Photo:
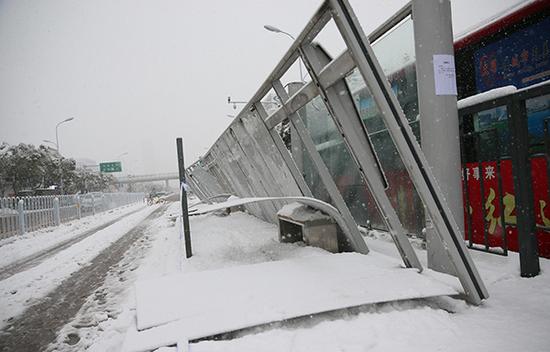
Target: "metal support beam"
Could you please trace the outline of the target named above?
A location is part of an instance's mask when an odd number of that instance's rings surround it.
[[[272,128],[280,123],[286,118],[287,114],[296,112],[304,106],[318,95],[318,87],[327,88],[344,77],[356,67],[349,51],[345,51],[328,65],[322,69],[318,76],[318,84],[311,82],[305,84],[302,88],[295,92],[290,92],[288,100],[276,111],[265,119],[269,129]]]
[[[269,181],[279,195],[300,195],[302,194],[298,185],[295,181],[290,170],[286,164],[278,149],[274,144],[270,135],[266,128],[264,123],[260,120],[259,115],[255,112],[251,112],[241,117],[236,125],[242,127],[247,133],[251,142],[254,146],[262,165],[260,168],[264,169],[268,173]]]
[[[246,169],[248,177],[255,190],[254,196],[259,196],[282,195],[279,187],[275,187],[275,181],[268,169],[260,155],[250,143],[251,141],[247,133],[241,125],[237,124],[233,124],[229,130],[229,135],[233,140],[232,144],[237,150],[238,154],[243,156],[239,161],[243,169]],[[269,209],[270,217],[276,223],[275,215],[285,204],[274,202],[270,203],[265,203],[265,207]]]
[[[194,167],[192,171],[186,171],[186,175],[187,177],[186,179],[191,188],[194,192],[201,200],[209,197],[209,192],[208,188],[206,188],[204,184],[196,179],[196,176],[200,169],[197,165],[196,167]]]
[[[226,173],[220,171],[220,166],[215,162],[216,160],[215,153],[212,149],[203,159],[206,164],[199,167],[206,174],[214,178],[217,182],[217,183],[224,192],[217,192],[211,188],[209,191],[209,196],[211,196],[222,193],[227,193],[238,194],[235,189],[233,185],[230,183]]]
[[[256,197],[256,189],[257,185],[252,185],[251,180],[248,176],[248,174],[239,161],[239,157],[236,153],[236,151],[231,148],[227,142],[227,138],[225,134],[220,137],[219,150],[221,158],[217,159],[222,163],[226,162],[228,167],[223,168],[226,172],[229,166],[232,172],[228,173],[228,177],[232,182],[232,184],[240,188],[239,197]],[[269,222],[273,221],[274,215],[270,215],[271,209],[266,208],[262,203],[257,205],[252,205],[250,206],[257,208],[252,211],[257,216]]]
[[[356,108],[350,92],[344,79],[326,89],[321,91],[326,106],[346,145],[373,197],[383,218],[385,224],[389,231],[406,267],[412,267],[422,270],[422,266],[407,237],[403,226],[385,191],[386,187],[381,167],[370,141],[367,131]],[[311,44],[303,47],[303,61],[313,81],[317,83],[318,73],[331,61],[328,56],[318,45]]]
[[[271,137],[274,144],[278,150],[286,165],[289,169],[303,196],[309,197],[313,197],[312,193],[303,177],[303,176],[297,167],[289,152],[286,148],[281,138],[278,134],[273,128],[269,129],[266,124],[265,119],[268,116],[262,104],[258,102],[255,105],[255,109],[258,114],[258,117],[262,122],[266,129],[269,133]]]
[[[391,137],[404,163],[433,223],[437,233],[446,247],[450,263],[454,266],[469,301],[475,304],[480,304],[481,300],[488,297],[488,293],[466,248],[459,228],[449,208],[414,135],[385,76],[359,23],[347,0],[330,0],[334,20],[364,79],[382,115]]]
[[[330,173],[321,156],[317,150],[311,137],[301,119],[297,113],[288,114],[291,125],[295,130],[305,148],[317,171],[325,188],[329,194],[331,199],[335,206],[340,212],[346,223],[347,229],[351,234],[350,243],[351,248],[357,252],[366,254],[369,250],[359,231],[354,219],[335,183]],[[273,87],[280,100],[285,104],[289,97],[279,80],[273,82]]]

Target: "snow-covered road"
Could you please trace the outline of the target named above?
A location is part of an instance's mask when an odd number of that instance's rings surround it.
[[[397,302],[337,311],[251,329],[227,335],[222,340],[196,341],[189,346],[190,351],[434,351],[462,351],[466,350],[503,351],[548,351],[550,344],[547,328],[550,323],[550,261],[541,258],[542,274],[536,278],[524,279],[519,276],[519,259],[516,253],[503,257],[473,251],[472,255],[492,296],[479,307],[470,306],[460,300],[444,298]],[[82,301],[76,312],[60,330],[55,332],[55,339],[46,349],[53,351],[120,351],[127,332],[136,329],[135,312],[134,282],[180,272],[188,273],[270,261],[304,257],[331,255],[325,251],[298,243],[290,244],[277,242],[277,227],[240,212],[224,217],[209,215],[190,218],[194,257],[186,261],[180,239],[180,226],[172,220],[179,211],[179,205],[175,202],[141,229],[141,235],[117,260],[100,283]],[[27,307],[44,302],[43,298],[72,277],[71,272],[83,267],[91,267],[100,250],[93,251],[86,257],[83,250],[74,264],[76,250],[75,245],[31,269],[0,282],[0,309],[3,320],[21,313]],[[125,218],[117,231],[109,230],[110,235],[89,237],[82,241],[89,241],[92,248],[109,238],[110,243],[115,242],[111,232],[126,233],[142,222],[155,209],[147,208]],[[378,233],[366,238],[372,250],[395,258],[399,262],[395,247],[384,234]],[[419,257],[425,261],[426,251],[416,247]],[[176,347],[166,347],[159,351],[176,351]],[[72,268],[67,275],[59,266]],[[34,279],[25,279],[31,272]],[[48,270],[38,269],[47,264]],[[21,280],[8,281],[19,276]],[[19,294],[25,299],[15,299]]]
[[[59,251],[54,247],[54,254],[26,270],[20,270],[0,282],[0,316],[3,333],[0,346],[9,350],[37,350],[42,349],[55,338],[57,330],[73,317],[93,288],[102,285],[104,277],[110,267],[120,261],[125,251],[141,236],[148,220],[164,213],[164,206],[142,207],[127,211],[114,223],[103,226],[96,227],[96,231],[65,248]],[[78,231],[67,237],[76,239],[81,238]],[[17,241],[5,247],[13,250]],[[37,234],[35,241],[40,240]],[[6,250],[3,246],[0,251]]]
[[[144,203],[138,203],[127,206],[120,207],[106,212],[102,212],[95,215],[61,224],[59,227],[51,227],[0,240],[0,268],[5,268],[20,261],[56,246],[65,241],[67,241],[79,236],[85,232],[94,230],[102,226],[114,223],[123,217],[144,207]]]

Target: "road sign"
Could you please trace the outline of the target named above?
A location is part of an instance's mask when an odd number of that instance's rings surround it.
[[[117,162],[107,162],[101,163],[99,164],[100,168],[100,172],[110,173],[115,172],[121,172],[122,170],[121,162]]]

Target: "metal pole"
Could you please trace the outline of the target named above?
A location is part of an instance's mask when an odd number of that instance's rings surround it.
[[[64,185],[62,172],[61,159],[60,161],[59,167],[60,181],[60,191],[62,195],[64,192]],[[59,122],[61,123],[56,124],[56,145],[57,153],[60,155],[59,143],[58,132],[59,125],[63,123],[64,122]]]
[[[294,41],[296,40],[294,36],[289,33],[282,30],[276,27],[271,26],[269,25],[265,25],[264,28],[269,31],[271,31],[277,33],[281,33],[286,35],[292,39]],[[302,61],[301,57],[298,57],[299,71],[300,77],[300,81],[303,82],[304,82],[304,78],[302,73],[303,73],[302,69],[302,65],[301,61]]]
[[[192,255],[191,241],[189,221],[188,211],[187,196],[185,177],[184,157],[182,141],[182,138],[177,138],[176,141],[177,146],[178,162],[179,176],[181,197],[182,217],[184,228],[184,235],[186,254],[186,258],[190,258]]]
[[[518,239],[519,244],[520,270],[522,277],[530,277],[537,276],[540,272],[540,265],[538,255],[538,243],[535,220],[531,170],[531,161],[529,157],[529,135],[527,121],[526,100],[514,100],[507,105],[511,143],[511,150],[514,186],[516,207]]]
[[[60,148],[58,134],[58,129],[61,124],[74,120],[74,117],[72,117],[64,120],[56,124],[56,148],[59,155],[61,156],[60,152]],[[63,179],[61,161],[60,162],[59,168],[60,174],[60,186],[61,194],[64,194],[64,183]]]
[[[298,57],[299,73],[300,77],[300,81],[303,82],[304,82],[303,72],[302,65],[302,58],[300,57]],[[295,41],[295,37],[288,33],[283,31],[280,32],[284,34],[285,34],[290,37],[293,41]]]
[[[421,141],[422,149],[452,213],[463,237],[464,229],[461,179],[460,175],[461,169],[458,113],[457,109],[456,84],[454,69],[454,55],[450,0],[412,0],[416,61],[416,72],[420,119]],[[451,274],[455,274],[448,260],[443,244],[435,233],[430,219],[426,220],[426,234],[429,268]],[[447,84],[451,89],[442,90],[440,84]],[[440,63],[442,59],[448,63]]]
[[[58,130],[59,126],[61,123],[61,122],[56,125],[56,148],[58,153],[60,152],[59,145]]]

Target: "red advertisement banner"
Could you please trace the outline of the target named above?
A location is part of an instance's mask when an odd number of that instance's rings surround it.
[[[505,159],[500,162],[500,168],[496,161],[490,161],[478,163],[466,163],[463,169],[464,205],[465,239],[470,240],[469,235],[475,244],[492,247],[503,247],[503,232],[505,230],[508,249],[514,251],[519,250],[517,227],[517,219],[511,160]],[[534,210],[537,224],[550,228],[550,200],[548,186],[547,163],[546,158],[542,156],[531,158],[534,204]],[[541,229],[537,229],[539,255],[550,259],[550,233]],[[467,207],[470,215],[470,219],[468,219]],[[501,181],[499,188],[499,174]]]

